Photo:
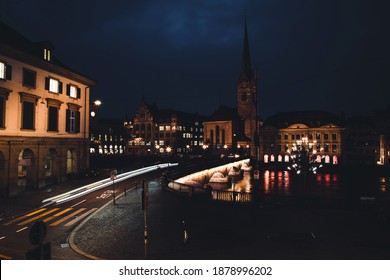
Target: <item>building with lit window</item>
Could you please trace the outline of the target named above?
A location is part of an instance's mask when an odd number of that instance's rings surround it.
[[[0,21],[0,187],[0,191],[3,196],[11,196],[19,193],[27,188],[34,189],[58,182],[64,181],[73,174],[81,172],[88,167],[89,103],[90,87],[95,84],[93,80],[70,69],[56,59],[53,46],[49,41],[34,43],[4,23]]]
[[[203,141],[203,122],[207,119],[203,116],[169,109],[161,110],[156,105],[152,105],[142,102],[138,109],[133,121],[128,126],[130,130],[130,137],[127,146],[126,153],[132,155],[150,155],[189,154],[197,154],[202,151]]]
[[[290,162],[291,151],[293,150],[294,146],[303,142],[307,145],[311,156],[316,162],[321,162],[325,164],[337,165],[342,161],[343,143],[344,133],[345,129],[340,118],[330,113],[319,111],[298,111],[294,112],[279,113],[265,120],[259,131],[260,151],[260,157],[265,164],[274,163],[286,163]]]
[[[91,122],[90,141],[91,141],[89,150],[91,155],[103,155],[107,156],[124,155],[126,147],[127,140],[126,133],[126,129],[122,120],[110,119],[97,119],[96,123],[92,126]]]
[[[379,165],[377,166],[389,165],[390,161],[390,105],[385,109],[376,111],[373,115],[367,116],[357,116],[349,118],[346,123],[347,131],[346,129],[345,144],[345,159],[348,164],[371,165]]]

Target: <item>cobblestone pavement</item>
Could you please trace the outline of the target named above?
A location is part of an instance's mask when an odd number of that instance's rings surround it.
[[[309,207],[295,207],[280,205],[276,207],[267,207],[232,205],[195,200],[172,193],[162,188],[157,181],[151,181],[149,187],[149,207],[147,212],[148,240],[146,259],[296,259],[390,259],[390,243],[387,238],[388,230],[382,227],[367,212]],[[112,259],[145,259],[144,232],[144,217],[141,208],[141,189],[136,189],[117,199],[117,205],[108,204],[72,232],[72,247],[80,253],[80,259],[89,258]],[[185,221],[187,233],[190,237],[189,242],[183,243],[184,234],[183,221]]]

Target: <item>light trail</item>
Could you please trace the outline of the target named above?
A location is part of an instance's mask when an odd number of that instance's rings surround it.
[[[117,183],[143,174],[165,168],[176,166],[179,164],[177,163],[166,163],[145,167],[135,170],[119,174],[117,176],[115,180],[113,180],[110,178],[105,179],[89,184],[68,192],[55,196],[48,198],[43,200],[42,203],[49,203],[45,205],[54,203],[59,204],[78,198],[87,194],[106,187],[111,186],[115,183]]]

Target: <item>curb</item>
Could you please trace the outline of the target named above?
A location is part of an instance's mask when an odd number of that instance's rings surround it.
[[[79,224],[76,227],[70,234],[67,240],[71,249],[77,253],[87,258],[94,260],[106,260],[102,258],[98,257],[85,252],[79,248],[77,246],[74,241],[75,236],[84,224],[87,222],[98,213],[104,209],[104,208],[113,203],[112,201],[109,201],[93,213],[90,215]],[[119,198],[124,195],[124,192],[123,192],[115,198]],[[128,190],[129,191],[134,189],[134,188],[134,187]]]

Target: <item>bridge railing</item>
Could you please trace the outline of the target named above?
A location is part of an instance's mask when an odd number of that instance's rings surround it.
[[[252,193],[240,192],[225,190],[216,190],[211,188],[207,188],[189,185],[172,180],[168,179],[167,187],[172,191],[180,193],[185,194],[190,197],[195,196],[202,196],[211,200],[222,201],[233,203],[242,203],[247,204],[253,202],[253,197]]]

